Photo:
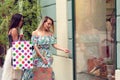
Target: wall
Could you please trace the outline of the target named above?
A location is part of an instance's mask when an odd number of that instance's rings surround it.
[[[117,47],[117,68],[119,68],[120,70],[120,59],[119,61],[120,55],[120,30],[119,32],[120,28],[120,8],[119,3],[120,5],[120,0],[116,0],[116,9],[117,17],[116,15],[117,19],[116,30],[116,35]]]

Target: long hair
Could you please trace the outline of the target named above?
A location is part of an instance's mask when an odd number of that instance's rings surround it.
[[[9,29],[8,31],[13,28],[14,28],[18,27],[19,23],[20,23],[21,19],[23,16],[21,14],[17,13],[13,15],[10,22]]]
[[[45,22],[47,22],[48,19],[51,20],[52,24],[51,31],[54,32],[54,23],[53,19],[47,16],[46,16],[42,19],[41,20],[39,26],[37,27],[37,31],[38,30],[42,29]]]

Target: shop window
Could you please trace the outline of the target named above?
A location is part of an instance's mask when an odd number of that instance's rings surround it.
[[[83,74],[85,78],[84,80],[86,80],[90,78],[90,80],[105,80],[111,78],[114,80],[114,76],[115,64],[115,27],[115,0],[75,0],[75,6],[74,4],[75,14],[75,33],[74,37],[75,35],[75,68],[76,80],[80,80],[83,79]],[[112,68],[111,66],[112,64]],[[91,75],[93,76],[90,76]],[[99,77],[96,77],[97,76]],[[94,79],[95,78],[97,79]]]

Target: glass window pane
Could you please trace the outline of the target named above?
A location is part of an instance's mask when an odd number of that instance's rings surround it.
[[[76,57],[76,70],[77,80],[83,79],[85,80],[89,79],[90,80],[98,80],[96,79],[97,77],[95,76],[99,76],[99,78],[97,79],[104,80],[105,77],[107,79],[109,75],[114,75],[115,59],[115,43],[114,45],[115,37],[115,11],[114,13],[115,7],[115,0],[75,0],[75,16],[76,22],[75,35],[75,39],[76,45],[75,43]],[[108,67],[108,64],[112,64],[113,65],[112,68]],[[81,78],[84,76],[86,78]],[[90,75],[92,74],[93,76]]]

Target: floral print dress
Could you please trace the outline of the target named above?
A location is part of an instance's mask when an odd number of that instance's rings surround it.
[[[48,64],[44,64],[42,59],[38,56],[37,55],[35,50],[33,50],[33,59],[35,68],[40,68],[38,67],[47,68],[51,67],[53,61],[52,54],[53,54],[51,50],[51,46],[50,48],[51,45],[56,43],[56,40],[54,36],[52,35],[50,36],[32,36],[31,40],[34,46],[36,44],[38,47],[41,55],[42,54],[47,60]],[[22,80],[33,80],[32,77],[36,75],[33,74],[33,70],[25,70],[23,75]]]

